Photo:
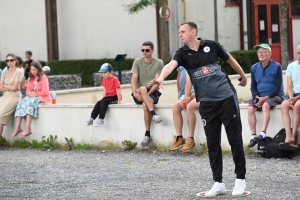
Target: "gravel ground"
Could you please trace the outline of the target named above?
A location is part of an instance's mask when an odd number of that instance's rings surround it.
[[[196,193],[209,190],[213,184],[212,175],[207,155],[194,153],[166,152],[131,151],[127,152],[119,151],[42,151],[26,149],[18,149],[11,148],[0,150],[0,199],[165,199],[205,199],[196,196]],[[290,159],[265,159],[253,154],[246,157],[247,161],[246,190],[252,193],[248,196],[233,199],[300,199],[299,187],[300,183],[300,157]],[[224,156],[223,180],[228,190],[232,190],[235,181],[234,166],[231,156]],[[218,199],[232,199],[228,191],[228,197],[223,197]]]

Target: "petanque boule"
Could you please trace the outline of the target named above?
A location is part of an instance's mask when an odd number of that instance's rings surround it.
[[[50,73],[50,67],[48,66],[44,66],[43,68],[43,72],[47,75],[51,74]]]

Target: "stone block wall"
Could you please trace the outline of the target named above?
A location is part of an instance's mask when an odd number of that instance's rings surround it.
[[[120,84],[130,84],[131,82],[131,70],[123,70],[122,73],[122,83]],[[94,73],[94,85],[95,87],[102,86],[102,77],[101,73]],[[118,72],[116,71],[114,71],[113,74],[115,76],[118,78]]]
[[[74,89],[82,88],[81,87],[82,83],[81,74],[72,74],[68,75],[54,75],[48,76],[50,91],[57,90]]]

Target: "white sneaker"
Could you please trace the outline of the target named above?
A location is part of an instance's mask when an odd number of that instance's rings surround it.
[[[203,195],[207,197],[212,197],[217,196],[217,195],[226,193],[226,191],[225,184],[223,183],[215,182],[212,188]]]
[[[233,189],[232,195],[234,196],[238,196],[243,194],[246,187],[246,183],[244,179],[236,179],[235,181],[235,185]]]
[[[145,136],[142,142],[141,143],[141,144],[143,147],[148,146],[151,140],[148,136]]]
[[[94,127],[98,127],[104,124],[104,120],[103,119],[99,119],[94,123]]]
[[[85,122],[85,125],[88,126],[93,124],[93,119],[91,118]]]
[[[158,123],[162,122],[162,120],[160,116],[158,115],[153,115],[153,118],[152,118],[155,123],[156,124],[160,124]]]

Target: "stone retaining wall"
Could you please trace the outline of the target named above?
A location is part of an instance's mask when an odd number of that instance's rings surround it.
[[[123,70],[122,73],[122,83],[120,84],[130,84],[131,82],[131,70]],[[96,73],[92,74],[94,75],[94,85],[95,87],[100,86],[102,86],[102,77],[101,73]],[[113,74],[115,76],[118,78],[118,72],[116,71],[114,71]]]
[[[81,74],[72,74],[68,75],[52,75],[48,76],[49,82],[50,91],[58,90],[75,89],[81,88],[82,83]]]

